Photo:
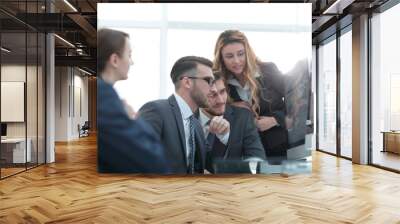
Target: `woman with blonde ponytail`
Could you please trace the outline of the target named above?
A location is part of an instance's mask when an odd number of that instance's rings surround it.
[[[247,108],[254,113],[256,125],[259,131],[260,137],[266,152],[266,156],[286,156],[286,152],[288,139],[285,123],[284,86],[283,76],[274,63],[266,62],[262,62],[257,58],[246,37],[243,33],[237,30],[226,30],[219,35],[214,52],[214,70],[219,71],[227,82],[228,92],[233,105]]]

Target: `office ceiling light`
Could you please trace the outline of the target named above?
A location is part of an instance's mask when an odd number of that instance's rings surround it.
[[[10,53],[12,51],[4,47],[1,47],[1,51],[3,51],[7,53]]]
[[[326,15],[327,14],[342,14],[344,9],[346,8],[356,0],[336,0],[333,4],[328,7],[322,14]]]
[[[74,45],[68,41],[56,34],[54,34],[55,36],[56,37],[65,43],[73,48],[75,48],[75,45]]]
[[[69,0],[64,0],[65,4],[67,4],[74,12],[78,12],[78,10],[69,2],[67,1]]]
[[[84,70],[78,67],[78,71],[79,70],[84,73],[90,76],[92,76],[92,74],[87,71]]]
[[[88,55],[82,50],[84,49],[78,48],[77,47],[76,51],[78,55]]]

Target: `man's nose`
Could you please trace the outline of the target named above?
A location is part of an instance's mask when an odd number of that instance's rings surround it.
[[[214,83],[211,87],[210,85],[210,92],[217,92],[217,90],[215,85]]]
[[[216,94],[216,100],[218,104],[221,103],[223,103],[223,99],[221,94]]]

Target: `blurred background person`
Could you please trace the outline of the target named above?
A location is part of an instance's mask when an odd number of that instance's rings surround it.
[[[100,29],[97,34],[98,44],[98,68],[99,76],[97,80],[97,107],[98,171],[103,172],[156,173],[169,173],[169,168],[166,162],[166,156],[163,148],[151,130],[151,127],[144,122],[139,120],[134,120],[135,113],[131,107],[121,101],[113,87],[114,83],[120,80],[127,80],[129,68],[133,63],[131,57],[131,47],[129,41],[129,35],[123,32],[109,29]]]

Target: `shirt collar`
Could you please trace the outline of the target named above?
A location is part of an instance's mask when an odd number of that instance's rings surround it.
[[[200,108],[199,113],[199,119],[202,126],[203,127],[207,126],[209,124],[207,124],[210,120],[210,119],[207,115],[206,116]]]
[[[180,110],[182,115],[183,119],[187,119],[194,114],[193,113],[191,110],[191,109],[184,99],[176,93],[174,93],[174,95]]]
[[[246,90],[249,89],[249,86],[247,81],[244,87],[242,87],[238,81],[234,76],[235,75],[231,74],[229,75],[228,76],[227,82],[232,85],[238,87],[239,87]],[[261,76],[260,72],[256,71],[258,72],[255,72],[254,77],[257,78]]]
[[[248,83],[247,81],[245,85],[243,88],[237,79],[232,77],[227,80],[228,84],[230,84],[236,87],[236,88],[240,88],[244,90],[249,90],[250,88],[248,84]]]

